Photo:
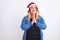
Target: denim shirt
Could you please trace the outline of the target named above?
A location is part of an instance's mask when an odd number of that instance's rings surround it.
[[[23,17],[21,24],[21,29],[24,30],[23,40],[26,40],[26,36],[27,30],[28,29],[33,25],[30,21],[28,17],[29,16],[24,16],[26,17]],[[36,24],[39,28],[40,29],[40,33],[41,37],[40,40],[43,40],[43,34],[42,30],[46,29],[46,24],[42,16],[38,16],[38,18],[36,20]]]

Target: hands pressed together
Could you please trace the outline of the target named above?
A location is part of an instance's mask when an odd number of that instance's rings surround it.
[[[36,23],[36,18],[34,16],[32,19],[32,24],[35,23]]]

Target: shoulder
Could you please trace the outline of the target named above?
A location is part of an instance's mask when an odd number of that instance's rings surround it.
[[[27,15],[23,17],[23,20],[26,20],[27,19]]]
[[[39,15],[38,19],[43,19],[43,17]]]

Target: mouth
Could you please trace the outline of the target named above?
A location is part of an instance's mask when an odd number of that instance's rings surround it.
[[[32,10],[32,12],[35,12],[35,10]]]

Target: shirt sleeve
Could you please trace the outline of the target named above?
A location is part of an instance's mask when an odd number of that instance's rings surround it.
[[[32,24],[29,19],[28,21],[28,18],[24,17],[22,21],[21,26],[22,30],[26,30],[30,28],[32,25]]]
[[[36,21],[36,25],[41,29],[46,29],[46,25],[44,20],[43,17],[40,17],[39,21]],[[41,21],[41,22],[40,23],[40,21]]]

